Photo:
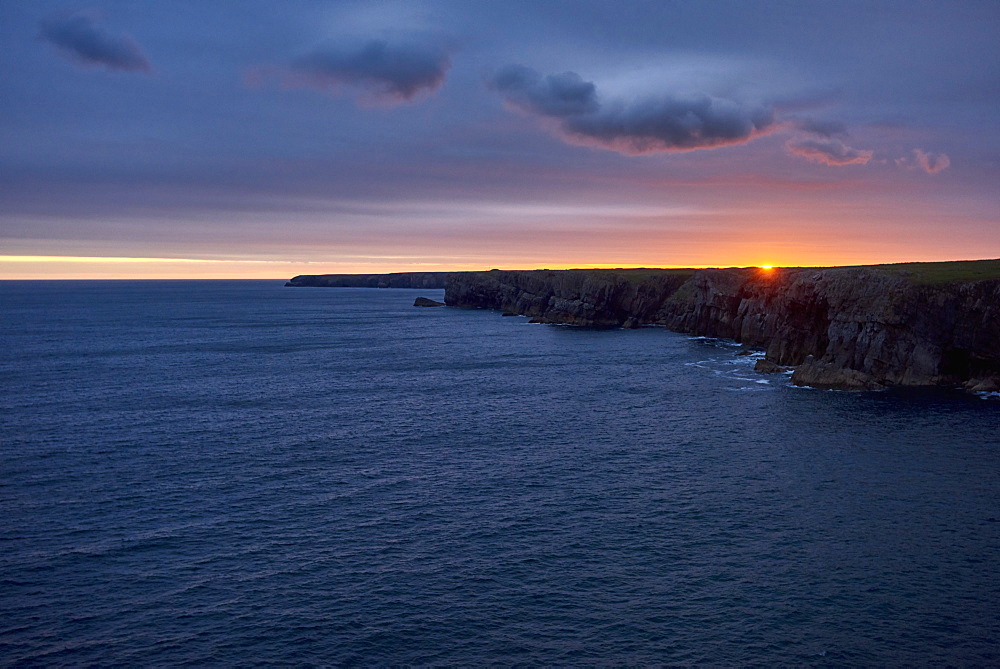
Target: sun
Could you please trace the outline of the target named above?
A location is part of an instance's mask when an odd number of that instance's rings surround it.
[[[773,269],[773,265],[764,264],[766,265],[760,265],[759,268],[763,270],[767,270],[768,271]]]

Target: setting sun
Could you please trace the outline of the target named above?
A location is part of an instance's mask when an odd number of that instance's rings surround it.
[[[759,265],[760,269],[765,270],[772,270],[774,266],[770,265]]]

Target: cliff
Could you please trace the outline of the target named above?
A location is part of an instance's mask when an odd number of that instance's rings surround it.
[[[691,278],[694,270],[548,270],[514,271],[492,270],[488,272],[463,272],[449,275],[446,287],[445,304],[466,308],[488,308],[532,317],[536,322],[569,324],[590,327],[629,327],[656,322],[666,300]]]
[[[406,272],[404,273],[374,274],[337,274],[315,275],[299,275],[286,282],[285,287],[350,287],[436,289],[445,288],[447,272]]]
[[[598,270],[465,272],[448,275],[445,300],[449,306],[495,309],[531,316],[535,321],[597,327],[635,327],[655,323],[679,332],[729,338],[766,351],[766,360],[777,365],[796,366],[791,380],[796,384],[834,388],[871,389],[892,385],[964,385],[979,390],[1000,390],[1000,261],[972,261],[966,262],[834,268],[679,270]]]

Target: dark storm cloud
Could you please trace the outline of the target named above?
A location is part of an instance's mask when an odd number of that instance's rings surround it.
[[[60,51],[81,64],[103,66],[110,69],[137,72],[149,72],[151,68],[149,61],[137,42],[128,35],[113,35],[97,25],[93,16],[87,13],[76,13],[44,19],[40,24],[40,34],[43,39],[58,47]]]
[[[337,90],[344,85],[358,86],[371,92],[378,98],[399,102],[411,100],[421,92],[432,92],[441,86],[451,65],[448,50],[437,44],[418,40],[388,42],[387,40],[374,39],[350,44],[329,44],[316,49],[293,61],[290,68],[294,80],[317,88]]]
[[[867,164],[873,156],[873,151],[856,149],[848,146],[839,140],[835,139],[816,140],[812,139],[790,140],[785,144],[786,148],[791,154],[805,158],[813,162],[821,163],[829,166],[862,165]]]
[[[528,113],[557,121],[560,134],[570,142],[603,148],[631,155],[675,151],[684,151],[745,143],[768,130],[774,123],[774,110],[764,105],[747,105],[736,101],[700,94],[686,97],[666,95],[628,100],[618,100],[603,104],[599,101],[596,86],[572,72],[544,76],[528,67],[513,65],[501,70],[486,83],[503,96],[507,104]]]

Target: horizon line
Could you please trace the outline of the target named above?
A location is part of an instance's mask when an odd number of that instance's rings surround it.
[[[967,262],[1000,261],[1000,257],[970,258],[942,260],[896,260],[885,262],[818,264],[782,264],[775,262],[734,263],[724,264],[687,264],[565,263],[549,264],[545,263],[526,269],[522,266],[486,267],[476,263],[444,263],[440,262],[410,263],[410,267],[390,270],[369,268],[348,262],[260,259],[176,258],[126,256],[0,256],[0,281],[131,281],[154,280],[287,280],[300,275],[376,275],[422,273],[483,272],[498,269],[505,271],[630,270],[688,270],[771,267],[775,269],[836,268]],[[89,275],[64,267],[60,270],[52,267],[37,273],[14,271],[12,265],[35,267],[47,264],[85,267],[96,275]],[[242,274],[252,265],[268,267],[268,271],[255,275]],[[349,265],[349,270],[327,271],[330,265]],[[144,264],[152,266],[145,272],[127,272],[126,267],[141,269]],[[206,271],[187,273],[199,265]],[[320,271],[303,272],[309,265]],[[172,264],[177,272],[164,272]],[[8,272],[2,267],[6,263]]]

